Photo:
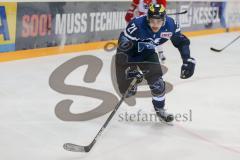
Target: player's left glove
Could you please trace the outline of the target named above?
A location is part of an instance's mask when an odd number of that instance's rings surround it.
[[[181,76],[180,76],[182,79],[186,79],[191,77],[194,73],[195,67],[196,62],[194,58],[188,58],[188,59],[183,61],[183,64],[181,68]]]

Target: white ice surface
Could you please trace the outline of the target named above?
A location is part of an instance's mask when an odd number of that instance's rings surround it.
[[[163,78],[174,85],[174,90],[166,95],[167,100],[166,104],[169,111],[175,113],[186,113],[192,109],[192,121],[182,122],[174,122],[174,126],[169,126],[153,122],[120,122],[118,115],[122,113],[137,113],[140,109],[145,113],[152,112],[151,98],[138,99],[135,108],[123,104],[90,153],[74,153],[63,150],[62,146],[65,142],[69,142],[86,145],[91,141],[106,119],[109,114],[93,120],[82,122],[64,122],[57,118],[54,112],[56,104],[63,99],[73,99],[74,101],[71,111],[75,113],[94,108],[99,101],[90,98],[60,94],[49,87],[48,81],[51,73],[61,64],[74,57],[82,55],[93,55],[102,59],[104,63],[103,68],[95,83],[87,84],[82,81],[84,67],[76,70],[67,78],[66,82],[78,85],[83,85],[115,93],[111,82],[110,69],[110,64],[113,52],[108,53],[101,50],[77,53],[0,63],[0,160],[104,160],[147,160],[171,160],[175,159],[182,160],[201,160],[205,159],[218,160],[240,160],[240,40],[221,53],[210,52],[210,46],[220,48],[236,37],[240,33],[229,33],[210,36],[191,38],[191,55],[196,58],[197,64],[194,77],[183,81],[179,77],[181,62],[178,51],[168,43],[164,46],[165,55],[167,59],[165,64],[169,70]]]

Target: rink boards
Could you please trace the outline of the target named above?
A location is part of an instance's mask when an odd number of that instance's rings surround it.
[[[0,43],[0,62],[5,61],[44,56],[90,50],[99,49],[106,47],[111,49],[117,47],[111,42],[115,43],[121,31],[126,27],[125,17],[126,11],[130,7],[130,2],[117,2],[16,2],[0,3],[1,18]],[[187,1],[177,2],[172,1],[168,3],[168,13],[174,13],[187,10],[187,14],[172,17],[181,24],[182,31],[188,36],[195,36],[221,33],[225,32],[227,27],[231,31],[240,30],[240,12],[238,9],[240,6],[240,2],[223,2],[225,1],[213,2],[208,1],[194,2]]]

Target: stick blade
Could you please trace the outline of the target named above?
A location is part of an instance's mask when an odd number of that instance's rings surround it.
[[[213,51],[217,52],[221,52],[223,50],[216,49],[212,47],[210,49]]]
[[[75,144],[69,143],[65,143],[63,146],[64,149],[68,151],[77,152],[89,152],[90,150],[91,149],[87,146],[80,146]]]
[[[181,14],[185,14],[189,11],[186,10],[181,13]]]
[[[170,13],[166,15],[178,15],[185,14],[189,11],[185,10],[184,11],[175,13]]]

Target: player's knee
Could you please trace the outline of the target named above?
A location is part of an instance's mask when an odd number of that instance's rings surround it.
[[[158,80],[151,84],[150,85],[151,92],[153,96],[161,96],[165,94],[165,83],[163,79],[161,78],[158,79]]]

